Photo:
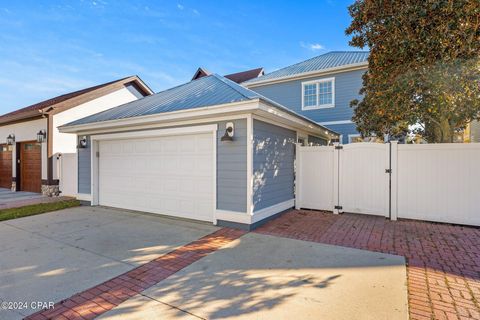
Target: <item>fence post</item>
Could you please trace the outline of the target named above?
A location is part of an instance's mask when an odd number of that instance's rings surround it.
[[[297,143],[295,144],[296,152],[296,160],[295,167],[296,165],[295,186],[295,209],[299,210],[302,206],[301,205],[301,189],[302,177],[301,179],[303,163],[302,165],[302,163],[301,144]]]
[[[333,199],[333,203],[334,207],[332,209],[334,210],[332,210],[334,214],[339,214],[339,209],[335,208],[339,203],[339,154],[340,150],[336,148],[339,146],[339,143],[334,143],[333,150]]]
[[[398,197],[398,141],[391,141],[391,158],[390,160],[392,172],[391,175],[391,182],[390,207],[391,209],[390,218],[392,221],[396,221],[398,216],[398,201],[397,203]]]

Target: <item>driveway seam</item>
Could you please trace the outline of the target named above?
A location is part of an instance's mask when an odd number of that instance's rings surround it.
[[[175,306],[157,299],[141,293],[138,294],[149,299],[157,302],[167,306],[173,309],[175,309],[187,314],[191,315],[199,319],[206,320],[206,318],[201,317],[186,310]]]
[[[37,312],[24,319],[31,320],[43,320],[57,318],[63,318],[79,320],[95,318],[119,305],[134,296],[153,286],[186,267],[247,233],[248,232],[235,229],[223,228],[189,243],[136,268],[72,296],[55,304],[53,308]]]
[[[66,242],[50,237],[38,232],[34,232],[24,229],[23,228],[5,223],[7,225],[13,228],[44,238],[61,244],[67,246],[87,252],[107,259],[127,265],[132,267],[136,267],[136,265],[111,257],[92,251],[88,249],[77,246],[75,246]]]

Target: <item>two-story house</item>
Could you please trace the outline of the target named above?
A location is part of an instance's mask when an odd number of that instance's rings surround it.
[[[361,98],[359,91],[362,86],[362,76],[367,69],[369,52],[351,51],[334,51],[298,63],[241,83],[246,87],[259,93],[324,126],[341,134],[340,140],[344,144],[357,141],[360,136],[352,120],[353,110],[350,106],[350,101]]]

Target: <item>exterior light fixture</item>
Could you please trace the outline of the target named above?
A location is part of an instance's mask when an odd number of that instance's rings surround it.
[[[9,136],[7,138],[7,145],[13,145],[15,142],[15,135],[13,134],[9,134]]]
[[[222,142],[226,142],[233,141],[234,131],[234,124],[231,122],[230,122],[226,124],[226,128],[225,133],[222,137],[221,140]]]
[[[44,130],[40,130],[37,134],[37,141],[38,143],[42,143],[46,141],[46,131]]]
[[[83,136],[79,139],[78,144],[78,148],[86,148],[87,146],[87,137],[85,136]]]

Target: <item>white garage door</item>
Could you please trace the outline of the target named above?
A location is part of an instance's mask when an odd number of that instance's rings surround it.
[[[207,221],[213,221],[214,199],[213,181],[214,175],[213,142],[212,133],[121,140],[99,141],[99,204],[108,206],[162,214]]]

